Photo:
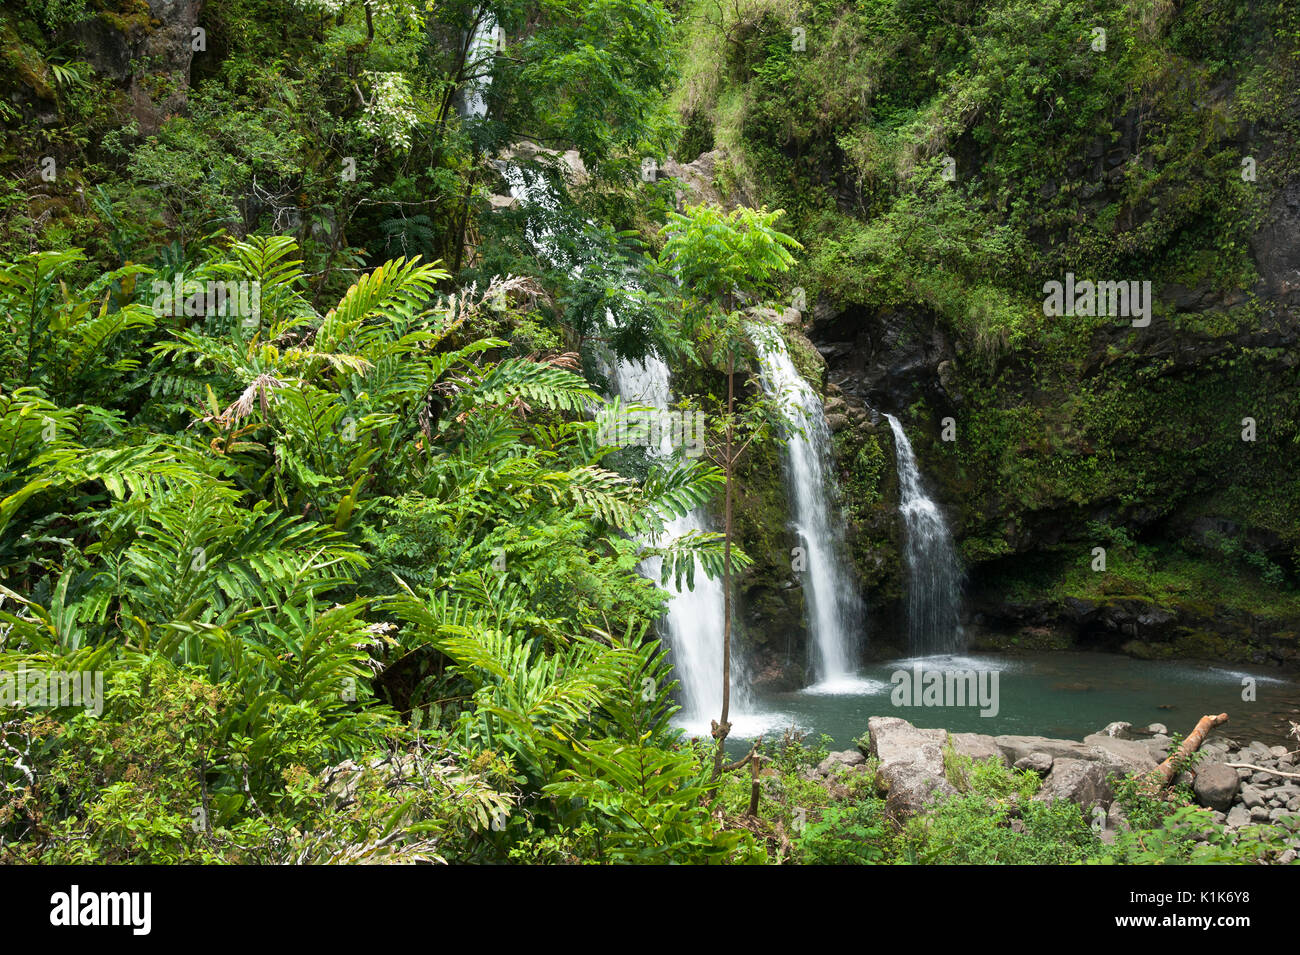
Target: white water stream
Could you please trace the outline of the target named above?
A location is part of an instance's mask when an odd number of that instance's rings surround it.
[[[767,396],[777,404],[786,423],[784,453],[786,480],[792,504],[792,524],[799,542],[791,561],[802,582],[810,636],[811,665],[817,681],[806,692],[837,693],[862,693],[866,685],[857,678],[859,644],[864,632],[864,613],[850,566],[835,498],[838,493],[831,456],[832,442],[821,399],[795,368],[783,338],[775,327],[753,323],[748,328],[759,358],[761,383]]]
[[[893,433],[900,486],[900,508],[905,528],[905,559],[908,571],[908,608],[909,652],[915,655],[954,653],[964,649],[965,639],[960,620],[962,570],[954,548],[951,535],[940,509],[926,492],[913,450],[900,422],[891,415],[886,415]]]

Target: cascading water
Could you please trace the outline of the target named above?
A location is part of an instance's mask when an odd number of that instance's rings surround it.
[[[710,721],[721,715],[724,625],[724,593],[720,580],[707,577],[697,560],[695,567],[693,589],[678,590],[671,582],[667,586],[672,595],[664,622],[665,636],[671,648],[682,693],[682,710],[677,721],[692,733],[708,734]],[[667,411],[671,401],[669,370],[663,361],[652,355],[641,361],[615,360],[612,374],[620,396],[625,402]],[[734,636],[729,719],[737,736],[754,731],[756,718],[750,711],[750,696],[738,655],[734,651]],[[663,538],[670,541],[703,529],[707,524],[704,514],[695,511],[667,522]],[[642,572],[658,581],[662,560],[653,557],[645,562]],[[658,452],[667,455],[673,453],[671,434],[665,433]]]
[[[908,613],[909,649],[916,656],[959,652],[964,649],[965,639],[960,622],[960,605],[962,572],[947,525],[937,504],[926,494],[913,450],[900,422],[893,415],[886,415],[893,433],[900,486],[900,508],[906,532],[905,559],[909,574]]]
[[[780,333],[769,325],[751,324],[748,329],[759,359],[761,383],[766,394],[777,403],[789,425],[784,452],[786,478],[793,504],[793,523],[802,551],[802,580],[809,622],[812,663],[817,682],[810,692],[857,692],[865,685],[854,677],[857,667],[859,639],[864,630],[863,609],[848,566],[847,551],[833,502],[836,489],[830,454],[831,438],[820,398],[796,370]]]
[[[471,78],[463,90],[460,107],[467,116],[475,119],[485,117],[487,109],[487,93],[491,80],[490,72],[485,65],[492,57],[495,45],[494,40],[497,25],[494,16],[489,12],[485,12],[471,36],[466,51],[464,71]]]
[[[670,583],[667,587],[673,595],[664,620],[664,634],[673,654],[676,675],[681,686],[682,709],[675,721],[693,734],[708,735],[711,720],[720,718],[722,701],[724,598],[720,581],[708,577],[697,560],[692,589],[679,590]],[[614,358],[608,366],[614,387],[625,403],[667,411],[671,403],[669,369],[653,354],[641,362]],[[729,720],[735,737],[751,737],[767,728],[778,716],[761,717],[751,711],[749,690],[733,643]],[[549,214],[558,204],[549,184],[543,178],[530,183],[518,166],[505,162],[497,163],[509,186],[512,198]],[[671,541],[706,527],[705,515],[694,512],[667,522],[662,539]],[[525,232],[530,242],[542,256],[553,259],[553,234],[544,227],[530,224]],[[465,97],[470,115],[481,116],[485,113],[487,77]],[[471,51],[490,50],[487,38],[496,28],[489,18],[471,41]],[[642,572],[658,582],[662,561],[654,557],[643,564]],[[662,445],[654,453],[672,454],[671,437],[666,428]]]

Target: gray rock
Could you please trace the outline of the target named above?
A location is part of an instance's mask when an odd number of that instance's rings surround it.
[[[1212,809],[1223,811],[1228,809],[1237,793],[1239,782],[1236,772],[1231,768],[1220,763],[1202,763],[1197,767],[1194,783],[1194,791],[1200,804]]]
[[[1269,748],[1270,755],[1277,759],[1283,758],[1288,755],[1289,751],[1286,746],[1276,745]]]
[[[1290,815],[1289,811],[1283,807],[1284,808],[1274,808],[1269,810],[1268,817],[1269,821],[1275,823],[1286,816]]]
[[[953,746],[954,751],[975,760],[990,759],[997,761],[1004,766],[1008,764],[1006,755],[999,747],[994,737],[988,735],[972,733],[952,733],[949,737]]]
[[[1054,761],[1052,755],[1041,752],[1034,752],[1016,761],[1014,768],[1022,770],[1029,770],[1044,775],[1050,772]]]
[[[818,765],[816,770],[819,776],[827,776],[835,769],[839,767],[853,767],[865,763],[865,756],[856,750],[832,752]]]
[[[1090,754],[1108,768],[1130,774],[1141,774],[1154,768],[1158,763],[1152,754],[1147,741],[1128,740],[1095,734],[1084,738],[1083,742],[1089,749]]]
[[[894,820],[902,821],[921,812],[933,803],[952,796],[957,792],[944,776],[943,757],[944,745],[948,738],[947,730],[938,729],[920,729],[898,717],[872,717],[868,722],[871,754],[879,760],[877,779],[886,789],[886,811]]]
[[[947,780],[943,772],[942,749],[934,743],[927,743],[916,755],[914,760],[903,762],[894,762],[882,767],[876,777],[887,790],[886,811],[895,821],[902,821],[920,813],[935,803],[957,795],[957,791]]]
[[[1090,747],[1076,741],[1055,739],[1038,736],[1026,736],[1004,735],[995,738],[995,742],[1013,764],[1017,761],[1034,753],[1044,753],[1055,759],[1062,758],[1085,759],[1090,757]]]
[[[1163,724],[1159,723],[1153,723],[1147,726],[1147,731],[1156,735],[1168,735],[1168,728]]]
[[[1168,737],[1153,737],[1139,742],[1145,746],[1148,753],[1157,764],[1163,761],[1169,755],[1169,747],[1170,741]]]
[[[1096,734],[1119,739],[1132,739],[1132,723],[1116,721],[1109,724]]]
[[[1253,809],[1263,805],[1263,798],[1257,789],[1250,785],[1242,785],[1240,792],[1240,801],[1247,809]]]
[[[102,19],[87,19],[70,27],[69,32],[72,38],[80,42],[86,53],[86,58],[98,73],[120,82],[128,78],[131,71],[131,50],[127,37]]]
[[[1277,860],[1277,864],[1288,865],[1293,863],[1297,857],[1297,852],[1293,849],[1288,849],[1279,856]]]
[[[1263,757],[1267,757],[1271,755],[1269,747],[1258,741],[1252,741],[1246,748],[1246,752]]]
[[[1237,828],[1249,824],[1251,820],[1250,812],[1243,807],[1238,805],[1231,808],[1227,815],[1226,824],[1227,828]]]
[[[1044,781],[1038,794],[1034,796],[1034,800],[1049,801],[1068,799],[1086,809],[1095,805],[1108,806],[1114,797],[1105,768],[1099,763],[1085,760],[1066,758],[1056,758],[1051,771]]]
[[[870,754],[878,759],[883,766],[893,762],[908,760],[926,744],[935,743],[941,747],[948,741],[948,732],[943,729],[920,729],[899,717],[871,717],[868,722]]]
[[[1270,820],[1270,810],[1262,806],[1250,809],[1250,817],[1252,822],[1266,822]]]

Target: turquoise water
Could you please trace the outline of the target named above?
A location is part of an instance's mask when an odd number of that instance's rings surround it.
[[[760,733],[770,738],[792,725],[804,732],[829,735],[841,749],[865,732],[870,716],[899,716],[921,727],[941,727],[960,732],[1035,735],[1079,739],[1118,719],[1142,728],[1151,723],[1164,723],[1171,733],[1186,735],[1203,714],[1226,712],[1230,718],[1218,733],[1244,742],[1257,739],[1270,745],[1286,743],[1289,721],[1300,722],[1300,682],[1296,675],[1263,668],[1224,666],[1184,661],[1144,661],[1111,654],[1076,652],[1030,652],[1014,654],[981,653],[889,661],[864,667],[857,680],[845,685],[758,696],[752,711],[733,717],[733,741],[739,748]],[[896,684],[890,680],[900,670],[913,679],[918,665],[923,670],[970,670],[985,674],[983,687],[990,692],[996,687],[997,714],[982,717],[978,705],[896,706],[891,699]],[[1245,678],[1254,679],[1254,701],[1242,700]],[[687,726],[687,732],[707,734],[707,727]]]

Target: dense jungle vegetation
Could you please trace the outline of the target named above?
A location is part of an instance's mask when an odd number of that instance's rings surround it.
[[[743,612],[772,604],[784,540],[772,412],[759,401],[737,329],[755,310],[805,302],[818,342],[853,342],[863,315],[896,315],[901,360],[873,395],[917,425],[918,450],[955,506],[961,546],[983,598],[997,593],[1009,628],[1080,599],[1173,607],[1184,627],[1127,647],[1151,655],[1197,647],[1230,659],[1300,660],[1300,403],[1294,347],[1300,297],[1283,236],[1300,174],[1300,7],[1282,0],[492,0],[16,0],[0,9],[0,316],[0,670],[102,671],[102,711],[21,707],[0,713],[0,862],[963,863],[1247,862],[1281,853],[1276,829],[1225,831],[1179,786],[1161,800],[1131,784],[1120,793],[1132,827],[1103,843],[1076,804],[1032,801],[1037,775],[948,755],[957,797],[901,826],[890,818],[872,767],[817,777],[827,743],[793,733],[762,743],[759,763],[717,772],[721,749],[672,728],[674,674],[654,629],[668,598],[642,562],[662,559],[664,579],[737,574]],[[634,359],[660,354],[710,417],[709,456],[667,458],[603,444],[610,355]],[[888,430],[855,419],[835,434],[858,572],[873,607],[898,602],[900,570]],[[1097,317],[1054,324],[1041,311],[1042,281],[1068,272],[1149,278],[1183,291],[1158,303],[1151,334]],[[650,544],[673,517],[721,503],[735,482],[737,530]],[[795,335],[790,350],[833,407],[835,368]],[[908,349],[937,341],[946,379],[906,375]],[[512,202],[500,159],[555,201]],[[1120,569],[1102,585],[1081,570],[1099,539]],[[1227,609],[1258,616],[1215,631],[1189,622]],[[489,21],[500,27],[491,56],[476,55],[471,37]],[[734,472],[727,460],[733,428],[755,444]],[[692,190],[676,174],[705,156],[709,173]],[[1242,416],[1257,417],[1264,441],[1238,441]],[[963,440],[938,440],[943,416],[955,415]],[[729,368],[737,368],[738,409],[726,406]]]

